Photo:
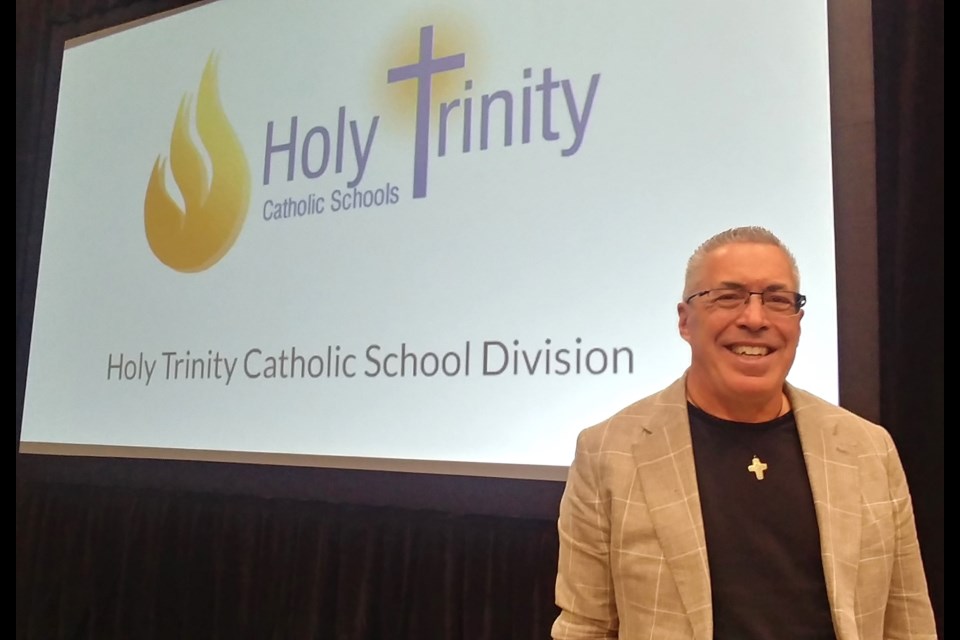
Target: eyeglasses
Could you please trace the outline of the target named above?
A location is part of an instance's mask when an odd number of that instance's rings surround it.
[[[780,290],[751,291],[741,288],[718,288],[701,291],[693,294],[685,299],[685,303],[690,303],[693,299],[703,297],[708,304],[721,309],[732,310],[748,304],[751,297],[755,295],[760,296],[764,308],[771,313],[787,316],[797,315],[806,302],[806,296],[797,292]]]

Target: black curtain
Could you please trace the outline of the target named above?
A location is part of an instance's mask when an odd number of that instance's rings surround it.
[[[483,639],[546,638],[556,611],[552,601],[558,540],[553,522],[445,514],[439,512],[331,505],[320,502],[154,490],[35,483],[17,494],[17,638],[219,638],[416,639],[445,638]]]
[[[927,577],[937,617],[939,635],[943,637],[944,591],[944,542],[943,503],[944,471],[944,302],[943,43],[943,3],[939,1],[873,1],[878,224],[881,388],[881,420],[895,439],[909,479]]]
[[[16,634],[18,638],[135,638],[536,639],[546,638],[556,611],[553,601],[557,540],[554,518],[558,490],[539,491],[540,513],[523,517],[468,515],[484,511],[461,503],[455,509],[415,507],[432,502],[412,500],[407,508],[376,505],[365,498],[346,504],[267,491],[192,490],[187,482],[133,483],[104,482],[103,475],[36,472],[37,465],[18,453],[16,491]],[[928,579],[943,636],[943,2],[875,1],[873,5],[880,313],[881,420],[897,440],[911,484]],[[18,0],[16,26],[17,440],[18,444],[56,98],[62,39],[185,4],[184,0]],[[494,485],[506,493],[489,496],[480,484],[474,499],[509,503],[509,485]],[[424,493],[426,485],[407,482],[412,493]],[[386,494],[399,483],[388,480],[379,486]],[[332,476],[300,475],[309,482]]]

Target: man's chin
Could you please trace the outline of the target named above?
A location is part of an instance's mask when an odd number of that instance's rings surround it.
[[[783,387],[783,378],[769,373],[762,375],[752,375],[739,373],[728,378],[726,386],[733,394],[747,398],[762,399],[772,397],[781,392]]]

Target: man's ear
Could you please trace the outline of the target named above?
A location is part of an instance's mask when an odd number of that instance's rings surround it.
[[[688,324],[689,320],[689,304],[682,302],[677,303],[678,321],[678,327],[680,336],[686,341],[690,342],[690,332]]]

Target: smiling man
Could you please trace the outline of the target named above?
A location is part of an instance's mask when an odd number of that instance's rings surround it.
[[[897,452],[888,433],[880,427],[785,382],[798,347],[804,303],[796,260],[776,236],[761,227],[742,227],[722,232],[703,243],[689,259],[682,299],[678,306],[680,336],[691,346],[691,364],[682,377],[661,392],[637,402],[580,434],[559,513],[560,548],[555,599],[562,612],[553,626],[554,639],[607,638],[695,639],[699,640],[936,638],[935,626],[917,540],[910,496]]]

